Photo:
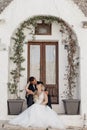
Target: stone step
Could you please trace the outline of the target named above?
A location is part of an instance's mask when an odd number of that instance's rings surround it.
[[[49,129],[44,128],[40,128],[34,127],[36,128],[32,127],[25,128],[18,125],[12,125],[7,122],[9,121],[1,121],[0,124],[0,130],[61,130],[59,129],[55,129],[47,128]]]
[[[61,129],[49,128],[45,129],[47,128],[38,128],[30,127],[26,128],[16,125],[12,125],[7,122],[9,121],[0,121],[0,130],[59,130]],[[76,127],[70,126],[65,129],[67,130],[87,130],[87,128],[84,128],[84,129],[80,127]]]

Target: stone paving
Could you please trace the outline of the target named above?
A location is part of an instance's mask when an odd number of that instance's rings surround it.
[[[9,121],[0,121],[0,130],[61,130],[59,129],[47,128],[48,129],[42,128],[36,128],[30,127],[26,128],[15,125],[12,125],[7,122]],[[87,130],[87,128],[76,127],[69,126],[69,127],[65,129],[67,130]]]

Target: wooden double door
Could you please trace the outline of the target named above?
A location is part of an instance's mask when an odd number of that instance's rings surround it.
[[[49,93],[51,97],[51,100],[52,104],[57,104],[58,102],[59,93],[58,92],[58,42],[28,42],[28,77],[32,76],[36,77],[37,80],[43,81],[43,82]]]

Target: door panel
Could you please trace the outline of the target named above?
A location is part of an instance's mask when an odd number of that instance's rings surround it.
[[[58,43],[56,42],[29,42],[28,45],[28,77],[32,76],[36,77],[37,80],[40,80],[44,82],[44,84],[48,91],[51,96],[51,99],[52,103],[58,103]]]
[[[32,76],[37,77],[37,79],[40,79],[40,45],[30,45],[30,66],[29,64],[30,68],[30,75],[34,75]]]
[[[46,59],[45,57],[46,61],[46,84],[56,84],[56,75],[55,74],[56,70],[55,66],[56,68],[55,63],[55,54],[56,48],[55,50],[55,45],[47,45],[45,46],[46,50]]]

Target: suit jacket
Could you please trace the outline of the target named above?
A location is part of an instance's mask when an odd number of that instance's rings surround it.
[[[34,88],[33,84],[30,84],[28,87],[28,89],[33,91],[34,93],[36,89],[37,91],[36,85]],[[27,93],[27,91],[25,97],[28,98],[29,96]],[[31,95],[31,94],[30,93],[30,95]]]
[[[33,92],[38,89],[35,88],[37,87],[32,84],[31,83],[28,87],[28,89],[33,91]]]

